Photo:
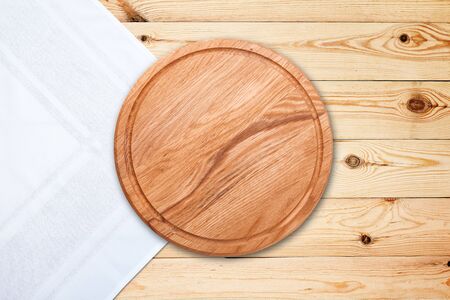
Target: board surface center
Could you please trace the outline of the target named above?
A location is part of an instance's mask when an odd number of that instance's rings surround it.
[[[126,104],[122,110],[116,134],[116,161],[118,138],[121,117],[126,123],[122,145],[126,158],[123,163],[127,165],[130,184],[122,180],[122,184],[129,200],[138,212],[157,232],[170,239],[182,239],[176,243],[186,246],[181,240],[189,239],[211,243],[211,249],[220,253],[220,243],[227,243],[238,251],[243,241],[256,240],[262,245],[274,239],[271,234],[286,235],[294,223],[299,222],[299,213],[304,206],[309,214],[323,189],[324,182],[319,182],[320,194],[316,186],[323,172],[324,144],[322,119],[328,122],[325,110],[312,87],[306,79],[298,78],[302,74],[296,69],[298,74],[286,67],[286,61],[269,50],[266,55],[264,48],[251,44],[241,47],[233,40],[231,46],[210,45],[179,52],[156,67],[129,95],[127,117],[122,117]],[[331,152],[331,135],[328,131],[326,153]]]

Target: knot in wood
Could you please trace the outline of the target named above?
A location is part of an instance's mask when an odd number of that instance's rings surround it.
[[[410,38],[408,35],[409,34],[404,33],[400,35],[399,38],[402,43],[406,43],[409,42]]]
[[[431,103],[426,99],[422,97],[416,97],[409,99],[406,104],[407,109],[412,112],[417,113],[423,113],[428,112],[431,108]]]
[[[366,245],[370,244],[372,242],[371,237],[365,234],[362,234],[360,238],[361,242]]]
[[[146,35],[141,35],[140,38],[141,41],[143,42],[147,41],[149,37]]]
[[[353,154],[349,155],[345,158],[345,163],[351,168],[356,168],[361,165],[362,160],[357,156]]]
[[[385,201],[393,203],[394,202],[398,199],[393,197],[387,197],[389,198],[385,198]]]

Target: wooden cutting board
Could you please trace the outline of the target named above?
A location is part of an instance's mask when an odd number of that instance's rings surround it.
[[[115,156],[117,172],[123,189],[129,201],[138,214],[153,230],[166,239],[193,251],[216,256],[236,256],[258,251],[279,241],[296,229],[310,214],[323,193],[329,175],[332,156],[332,136],[326,110],[311,82],[290,62],[273,51],[245,41],[227,40],[214,40],[194,43],[180,49],[155,63],[137,82],[124,102],[117,124],[115,138]]]

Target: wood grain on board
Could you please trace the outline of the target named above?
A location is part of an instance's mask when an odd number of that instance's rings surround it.
[[[313,86],[297,68],[278,54],[266,48],[245,41],[231,40],[213,40],[189,45],[156,62],[136,83],[124,103],[118,119],[115,138],[115,156],[118,175],[127,198],[144,221],[159,234],[171,242],[200,253],[219,256],[247,254],[263,249],[281,240],[304,222],[318,202],[324,190],[329,175],[332,155],[332,138],[326,110]]]
[[[315,256],[415,256],[449,255],[450,235],[450,212],[448,208],[450,198],[347,198],[343,199],[325,198],[319,204],[311,216],[304,225],[283,241],[265,250],[249,255],[253,257],[282,257]],[[199,257],[199,255],[169,244],[156,256],[160,258],[185,257]]]
[[[338,299],[371,299],[375,298],[404,299],[444,299],[450,297],[450,268],[448,264],[450,255],[433,257],[362,257],[358,258],[348,257],[311,257],[289,258],[245,258],[231,259],[221,258],[159,259],[152,260],[119,295],[117,299],[133,299],[144,297],[159,299],[234,299],[238,298],[253,299],[297,299],[301,298]]]
[[[396,1],[384,0],[364,0],[360,1],[350,0],[337,1],[323,0],[312,1],[306,0],[206,0],[163,1],[159,0],[100,0],[121,22],[187,21],[291,21],[306,22],[304,21],[324,22],[328,21],[339,22],[450,22],[450,7],[446,1],[438,0],[422,0],[418,1],[400,0]]]
[[[141,39],[151,52],[159,57],[164,56],[179,47],[191,42],[207,39],[228,38],[247,40],[259,43],[284,55],[302,69],[310,80],[447,80],[450,75],[450,24],[422,23],[395,24],[383,23],[270,23],[212,23],[174,22],[172,23],[125,23],[128,29],[140,39]]]

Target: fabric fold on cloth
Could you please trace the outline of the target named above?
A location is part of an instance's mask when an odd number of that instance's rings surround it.
[[[0,4],[0,262],[0,299],[109,299],[114,297],[133,277],[166,243],[148,228],[134,212],[123,194],[115,172],[113,150],[115,124],[121,106],[130,89],[139,77],[156,59],[96,0],[59,1],[55,0],[3,0]]]

